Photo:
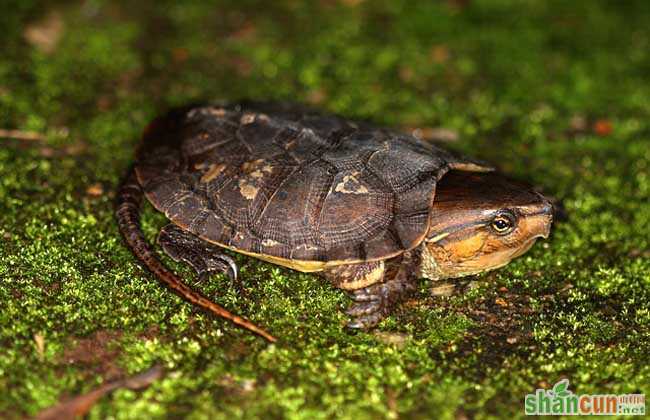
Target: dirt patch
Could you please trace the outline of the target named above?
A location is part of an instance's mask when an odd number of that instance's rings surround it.
[[[504,360],[513,355],[518,355],[524,358],[529,354],[534,345],[531,327],[528,320],[535,312],[530,303],[531,299],[528,295],[516,293],[505,288],[501,288],[489,294],[480,298],[467,307],[454,308],[454,310],[472,320],[475,324],[444,358],[448,360],[458,360],[461,374],[470,379],[479,381],[483,379],[487,367],[493,367],[497,368],[502,365]],[[461,360],[476,359],[476,363],[472,363],[477,369],[468,369]]]
[[[64,352],[62,358],[62,362],[68,365],[82,366],[94,374],[100,375],[106,379],[112,379],[120,377],[124,375],[123,370],[117,365],[116,361],[121,351],[116,341],[121,337],[122,333],[118,331],[99,330],[88,337],[74,340],[71,344]]]

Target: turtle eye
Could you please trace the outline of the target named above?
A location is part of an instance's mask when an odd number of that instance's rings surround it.
[[[509,233],[512,231],[515,225],[514,216],[509,213],[501,213],[494,218],[491,223],[491,226],[494,231],[499,234],[502,235]]]

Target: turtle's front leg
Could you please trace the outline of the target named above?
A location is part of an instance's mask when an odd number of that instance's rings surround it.
[[[211,244],[173,224],[169,224],[162,228],[158,237],[158,242],[163,249],[165,253],[178,262],[182,261],[191,266],[196,271],[200,281],[207,279],[211,274],[218,273],[226,273],[231,280],[237,280],[237,268],[236,264],[232,258],[225,254],[221,248],[215,245]]]
[[[348,328],[357,329],[369,329],[373,327],[390,314],[393,308],[412,292],[416,289],[417,278],[410,263],[410,257],[407,255],[397,261],[390,261],[387,265],[382,261],[348,265],[334,267],[325,272],[325,276],[337,287],[347,290],[353,302],[346,311],[351,318],[347,325]]]

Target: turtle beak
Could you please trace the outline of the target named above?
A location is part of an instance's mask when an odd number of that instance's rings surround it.
[[[540,233],[538,236],[545,239],[549,238],[551,226],[553,222],[553,218],[555,211],[553,204],[549,201],[545,199],[544,203],[541,208],[539,212],[536,216],[542,220],[538,221],[540,229]]]
[[[542,202],[533,206],[526,208],[524,221],[527,231],[532,239],[540,237],[546,239],[549,237],[554,214],[554,207],[551,201],[542,196]]]

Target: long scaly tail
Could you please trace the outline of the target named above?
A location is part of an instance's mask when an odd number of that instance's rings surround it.
[[[186,285],[182,279],[165,267],[146,240],[140,228],[140,207],[143,200],[143,191],[136,178],[135,172],[132,168],[129,174],[119,191],[116,210],[116,214],[120,230],[127,244],[137,258],[166,285],[188,301],[218,316],[226,319],[263,337],[272,343],[277,339],[248,320],[234,314],[203,296]]]

